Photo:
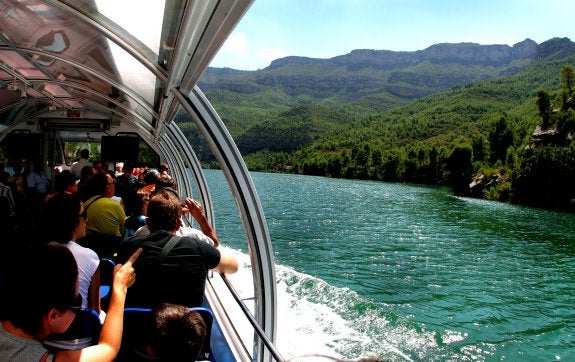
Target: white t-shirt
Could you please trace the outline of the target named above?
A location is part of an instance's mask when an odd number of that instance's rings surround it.
[[[78,271],[79,289],[82,300],[82,307],[88,307],[88,292],[92,278],[98,267],[100,262],[98,255],[91,249],[82,246],[73,241],[69,241],[66,245],[68,249],[72,252],[78,266]]]
[[[214,247],[214,241],[200,230],[191,227],[183,226],[174,234],[180,236],[187,236],[204,242]],[[149,229],[148,229],[147,225],[144,225],[135,232],[134,236],[139,235],[149,235],[150,233]]]

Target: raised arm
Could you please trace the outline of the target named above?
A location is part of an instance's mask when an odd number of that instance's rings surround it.
[[[124,306],[128,288],[135,282],[135,272],[133,266],[134,263],[142,251],[141,247],[135,252],[125,264],[117,264],[114,269],[114,278],[110,303],[107,311],[107,315],[100,334],[99,344],[79,350],[56,352],[56,361],[76,361],[89,362],[114,361],[120,349],[123,330],[123,324]]]
[[[219,241],[215,232],[209,223],[204,213],[200,204],[196,201],[190,198],[185,199],[187,209],[189,210],[191,214],[198,223],[202,232],[213,240],[215,248],[219,246]]]
[[[232,274],[237,272],[238,268],[238,263],[237,259],[233,256],[228,254],[220,253],[220,261],[218,265],[213,269],[215,272],[227,274]]]

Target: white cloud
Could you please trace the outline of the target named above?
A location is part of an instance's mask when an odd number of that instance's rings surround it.
[[[229,53],[238,55],[242,55],[248,53],[248,43],[246,35],[243,33],[232,33],[226,41],[222,47],[221,52]]]
[[[273,60],[290,55],[287,51],[281,49],[265,48],[258,49],[251,46],[245,33],[232,33],[226,41],[210,65],[213,67],[228,67],[243,70],[255,70],[267,67]]]

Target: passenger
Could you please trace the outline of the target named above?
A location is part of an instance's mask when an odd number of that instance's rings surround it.
[[[125,223],[124,232],[124,239],[135,235],[137,230],[146,225],[147,206],[149,201],[149,192],[142,190],[129,190],[124,197],[124,202],[126,214],[128,216]]]
[[[111,199],[114,193],[114,184],[113,179],[108,173],[100,172],[91,177],[88,183],[88,188],[90,197],[84,202],[84,207],[88,214],[87,229],[86,237],[80,240],[79,243],[84,246],[93,249],[101,257],[110,257],[115,253],[123,234],[126,217],[123,207],[121,204]]]
[[[15,202],[12,190],[9,186],[4,183],[4,180],[0,180],[0,200],[2,200],[3,209],[2,207],[3,215],[7,215],[10,217],[15,217]],[[7,221],[6,219],[1,221]]]
[[[113,361],[118,353],[122,337],[124,304],[128,288],[134,283],[135,275],[132,265],[138,257],[141,250],[136,251],[126,263],[115,267],[111,301],[107,316],[102,328],[98,344],[78,350],[67,350],[50,353],[42,343],[52,334],[65,332],[72,323],[76,315],[78,294],[77,289],[78,269],[72,253],[65,247],[56,243],[49,243],[33,247],[20,254],[8,277],[2,300],[3,317],[0,326],[0,361]]]
[[[152,307],[162,302],[180,304],[187,306],[200,306],[203,300],[205,283],[209,269],[222,273],[235,273],[238,268],[238,263],[234,256],[224,254],[214,247],[197,239],[189,237],[180,237],[175,235],[182,223],[181,219],[182,209],[179,199],[171,191],[161,190],[149,201],[147,225],[152,234],[145,236],[135,236],[121,242],[118,254],[118,261],[123,262],[137,248],[143,248],[143,254],[141,259],[135,266],[138,273],[138,281],[134,286],[127,301],[127,306],[146,307]]]
[[[90,154],[88,149],[82,149],[80,152],[80,159],[72,165],[71,170],[71,171],[75,176],[76,177],[80,178],[81,176],[82,169],[86,166],[91,166],[92,168],[92,164],[89,160],[89,154]]]
[[[103,162],[99,160],[95,160],[92,164],[93,168],[94,168],[94,172],[96,173],[100,172],[105,171]]]
[[[172,178],[170,174],[169,173],[169,168],[167,164],[165,163],[161,163],[158,169],[160,176],[165,176],[171,179]]]
[[[113,200],[119,203],[124,207],[123,201],[121,197],[116,195],[116,190],[115,192],[116,186],[116,176],[114,171],[110,170],[106,171],[105,171],[112,179],[113,184],[114,188],[113,194],[109,197]]]
[[[3,240],[8,240],[16,235],[17,235],[15,225],[15,202],[11,188],[0,181],[0,230]],[[8,257],[8,253],[4,253],[4,249],[14,247],[13,245],[6,245],[7,243],[3,243],[4,245],[0,245],[0,263],[3,263],[4,257]]]
[[[184,360],[193,361],[197,360],[203,347],[203,342],[208,330],[201,315],[196,311],[190,310],[184,306],[175,304],[163,303],[154,308],[153,315],[154,326],[151,336],[151,341],[145,352],[149,356],[158,359],[163,362],[175,362]]]
[[[99,265],[100,261],[98,255],[93,250],[79,245],[75,242],[86,235],[86,230],[87,214],[84,210],[83,204],[77,195],[63,193],[59,193],[54,196],[46,203],[44,219],[47,227],[44,229],[47,233],[48,240],[57,242],[65,245],[71,251],[74,256],[78,266],[78,271],[79,291],[82,298],[82,307],[88,307],[101,314],[100,301],[100,274]]]
[[[20,159],[13,160],[13,173],[8,179],[8,184],[12,189],[13,193],[16,195],[22,195],[25,191],[25,177],[29,173],[25,166]]]
[[[10,174],[7,169],[7,166],[5,162],[0,162],[0,182],[4,182],[7,181],[10,176]]]
[[[50,182],[46,174],[43,169],[42,162],[38,161],[33,162],[32,169],[29,173],[26,178],[26,182],[28,190],[30,193],[43,199],[46,194],[50,191]]]
[[[138,184],[138,178],[133,173],[133,168],[130,164],[125,164],[122,170],[123,174],[119,175],[116,179],[116,186],[115,190],[116,196],[123,198],[126,193],[137,188]]]
[[[177,230],[176,235],[181,236],[188,236],[205,242],[213,246],[218,247],[219,245],[219,241],[215,232],[209,223],[199,203],[191,198],[185,198],[180,200],[182,207],[182,213],[190,212],[192,216],[198,223],[200,225],[201,231],[193,227],[185,226],[183,220],[181,222],[181,227]],[[156,187],[157,192],[162,189],[172,192],[177,197],[179,197],[175,187],[176,185],[175,181],[172,179],[167,180],[165,177],[161,177]],[[150,232],[146,224],[136,231],[135,235],[149,235]]]
[[[156,192],[163,188],[171,188],[175,190],[177,189],[177,184],[176,182],[171,176],[163,174],[162,175],[161,173],[156,182],[155,192]]]
[[[92,177],[95,173],[94,168],[91,166],[86,166],[82,168],[80,177],[79,181],[77,185],[77,191],[80,197],[84,202],[90,197],[88,187],[88,182]]]
[[[157,170],[153,169],[147,169],[144,173],[143,175],[144,185],[143,189],[148,192],[153,193],[155,188],[155,186],[158,182],[160,178],[160,174]]]
[[[46,202],[55,195],[59,193],[75,194],[77,191],[77,181],[74,175],[68,170],[64,170],[59,173],[55,175],[54,182],[54,192],[47,195],[44,200]]]

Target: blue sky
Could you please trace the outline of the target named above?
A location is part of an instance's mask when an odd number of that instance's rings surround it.
[[[347,53],[355,49],[370,49],[402,51],[422,50],[436,43],[472,42],[482,44],[514,44],[529,37],[539,43],[554,37],[567,37],[575,42],[575,0],[339,0],[255,0],[252,5],[211,64],[215,67],[227,67],[244,70],[255,70],[267,67],[272,60],[291,55],[318,58],[329,58]]]

